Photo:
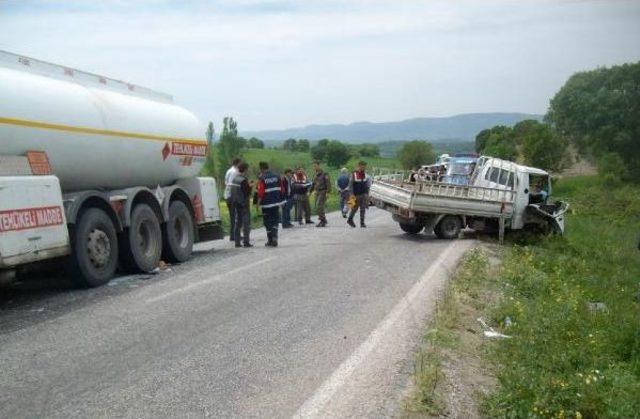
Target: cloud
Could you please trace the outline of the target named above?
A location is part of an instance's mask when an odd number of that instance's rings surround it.
[[[577,2],[318,0],[295,1],[267,0],[173,1],[169,0],[107,1],[0,1],[0,48],[127,80],[175,95],[179,103],[193,109],[201,118],[218,120],[228,113],[237,116],[244,129],[362,120],[386,120],[408,117],[497,110],[543,112],[551,95],[574,70],[639,59],[638,47],[631,40],[640,38],[640,5],[627,2]]]

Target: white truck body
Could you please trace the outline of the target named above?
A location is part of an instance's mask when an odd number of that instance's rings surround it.
[[[515,230],[534,225],[545,227],[560,233],[564,232],[564,217],[567,207],[564,203],[548,204],[544,202],[532,203],[531,178],[536,177],[549,179],[549,175],[545,171],[490,157],[481,157],[468,185],[458,185],[432,181],[421,181],[411,182],[402,173],[389,173],[376,175],[370,191],[370,199],[375,205],[392,213],[395,219],[406,232],[418,232],[425,228],[434,228],[439,236],[455,236],[453,229],[448,235],[438,231],[438,224],[443,220],[452,221],[451,228],[458,224],[457,231],[466,226],[482,230],[489,224],[498,225],[501,220],[505,228]],[[550,182],[547,187],[550,193]]]
[[[0,50],[0,270],[12,269],[23,264],[70,254],[76,262],[76,275],[81,285],[98,285],[108,280],[118,264],[140,271],[148,271],[157,266],[161,251],[167,258],[180,262],[190,257],[193,242],[221,238],[221,227],[215,179],[196,177],[207,157],[207,142],[203,139],[205,128],[192,113],[174,104],[171,96],[128,83],[6,52]]]

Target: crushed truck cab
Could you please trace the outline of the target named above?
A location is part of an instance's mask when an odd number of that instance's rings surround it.
[[[484,231],[529,229],[564,234],[564,215],[568,207],[564,202],[552,202],[550,175],[545,171],[504,160],[485,156],[478,158],[477,164],[466,185],[418,179],[412,180],[402,172],[379,170],[374,176],[369,198],[377,207],[391,212],[395,221],[399,223],[402,230],[411,234],[416,234],[424,230],[433,230],[438,237],[448,239],[457,237],[462,229],[466,227]]]

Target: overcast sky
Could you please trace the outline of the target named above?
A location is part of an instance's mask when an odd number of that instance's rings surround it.
[[[177,103],[195,112],[204,121],[213,120],[218,128],[223,115],[235,116],[241,130],[291,127],[320,123],[347,123],[357,121],[389,121],[424,116],[442,116],[471,112],[509,111],[545,113],[550,98],[575,71],[640,60],[640,1],[530,1],[312,0],[296,1],[274,0],[165,0],[61,1],[0,0],[0,48],[120,79],[172,94]]]

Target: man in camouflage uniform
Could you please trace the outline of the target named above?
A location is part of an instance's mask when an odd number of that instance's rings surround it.
[[[331,184],[328,174],[322,170],[318,161],[313,163],[315,174],[311,188],[311,192],[316,192],[316,208],[319,221],[316,227],[325,227],[327,223],[325,208],[328,193],[330,192]]]

